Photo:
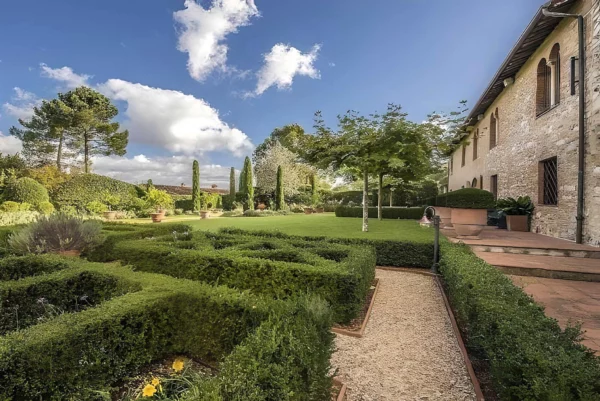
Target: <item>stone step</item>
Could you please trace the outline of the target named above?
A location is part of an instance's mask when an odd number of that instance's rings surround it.
[[[600,249],[596,250],[560,248],[548,248],[524,244],[521,246],[514,246],[487,244],[483,243],[479,244],[473,242],[477,241],[470,241],[469,245],[474,252],[500,253],[526,255],[541,256],[575,258],[587,258],[600,260]]]
[[[498,268],[507,274],[522,276],[528,276],[570,280],[600,282],[600,259],[585,257],[560,257],[543,255],[519,254],[475,251],[476,255],[488,263]]]

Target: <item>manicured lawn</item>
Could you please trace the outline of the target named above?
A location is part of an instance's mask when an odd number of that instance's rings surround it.
[[[258,217],[239,217],[215,218],[202,220],[197,216],[175,216],[167,218],[165,222],[185,222],[196,229],[214,231],[224,227],[233,227],[250,230],[277,230],[291,235],[314,236],[324,236],[350,238],[361,238],[421,242],[428,242],[433,240],[433,230],[420,227],[416,221],[408,220],[387,220],[379,221],[375,219],[369,219],[369,232],[365,233],[361,232],[361,219],[355,218],[338,218],[332,213],[310,215],[299,214],[286,216]],[[135,219],[134,223],[149,223],[151,219]]]

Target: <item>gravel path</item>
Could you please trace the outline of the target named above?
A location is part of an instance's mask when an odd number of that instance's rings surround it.
[[[332,363],[338,369],[338,376],[348,387],[348,401],[456,400],[476,400],[475,395],[438,287],[431,277],[412,273],[377,270],[380,285],[370,319],[362,338],[336,335],[337,351],[333,354]]]

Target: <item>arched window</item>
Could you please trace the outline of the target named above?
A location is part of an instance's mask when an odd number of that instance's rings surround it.
[[[538,116],[542,114],[547,111],[550,107],[550,96],[551,70],[545,58],[544,58],[539,61],[537,72],[536,102],[536,115]]]
[[[491,114],[490,121],[490,139],[489,148],[492,149],[498,144],[499,127],[498,110],[496,107],[496,110]]]
[[[473,160],[476,160],[478,157],[478,148],[479,132],[479,128],[476,128],[478,129],[474,132],[473,139]]]
[[[550,106],[552,107],[560,103],[560,46],[557,42],[553,47],[550,53],[548,64],[550,71]]]
[[[473,188],[477,188],[478,186],[478,182],[477,178],[473,178],[472,182],[471,183],[471,187]]]

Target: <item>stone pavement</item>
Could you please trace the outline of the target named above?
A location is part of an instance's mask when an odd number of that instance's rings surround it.
[[[521,287],[539,303],[545,306],[545,313],[549,316],[555,318],[563,329],[570,322],[574,324],[580,322],[585,333],[582,343],[600,355],[600,282],[585,282],[569,280],[561,280],[535,277],[509,276],[515,284]]]

